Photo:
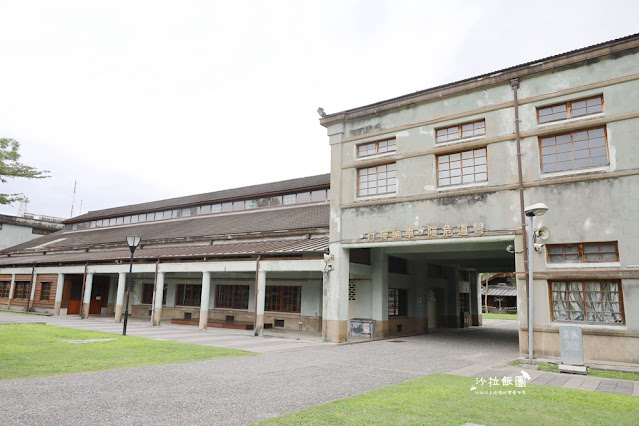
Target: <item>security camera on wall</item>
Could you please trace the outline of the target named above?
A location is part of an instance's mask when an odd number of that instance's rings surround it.
[[[543,248],[545,247],[545,244],[534,243],[533,246],[535,251],[539,253],[541,253]]]

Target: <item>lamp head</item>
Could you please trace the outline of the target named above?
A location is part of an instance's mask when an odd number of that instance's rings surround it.
[[[138,246],[140,242],[141,238],[138,236],[127,236],[126,239],[128,245],[131,251],[132,254]]]
[[[526,207],[524,212],[527,217],[536,216],[542,216],[548,211],[548,207],[543,203],[538,203],[533,205]]]

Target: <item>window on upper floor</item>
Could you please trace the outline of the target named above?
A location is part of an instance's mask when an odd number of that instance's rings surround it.
[[[396,138],[392,138],[373,142],[365,143],[357,145],[357,158],[362,157],[385,153],[392,152],[396,151]]]
[[[485,181],[487,181],[487,147],[478,149],[437,156],[438,187],[445,186]]]
[[[444,128],[436,129],[436,142],[441,143],[446,142],[478,136],[485,135],[486,131],[485,126],[485,120],[480,120],[478,121],[470,122]]]
[[[538,123],[542,124],[545,123],[569,119],[587,115],[599,113],[603,111],[603,95],[598,95],[598,96],[570,101],[558,104],[537,108]]]
[[[572,170],[577,169],[601,166],[609,164],[606,131],[605,126],[591,129],[576,131],[562,134],[539,138],[541,154],[541,167],[543,173]]]
[[[395,193],[397,189],[396,174],[396,163],[391,163],[357,170],[358,176],[357,194],[359,197]]]
[[[617,242],[595,242],[591,243],[559,244],[549,244],[546,246],[547,250],[547,258],[549,263],[576,263],[615,262],[619,260],[618,246]]]
[[[587,323],[622,324],[624,320],[622,300],[621,282],[616,280],[610,281],[550,281],[552,317],[554,321],[561,321]]]

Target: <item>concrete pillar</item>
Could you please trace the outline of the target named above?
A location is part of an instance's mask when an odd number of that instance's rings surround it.
[[[34,299],[37,280],[37,272],[34,271],[32,277],[31,287],[30,291],[29,300],[27,301],[27,305],[26,310],[28,311],[32,306],[33,308],[33,303]]]
[[[153,316],[153,325],[158,327],[161,323],[163,294],[164,284],[164,272],[157,272],[156,291],[156,295]]]
[[[83,303],[82,318],[86,320],[89,316],[89,311],[91,298],[93,279],[93,273],[87,273],[86,278],[85,286]]]
[[[10,286],[9,299],[7,309],[8,311],[10,308],[12,299],[13,299],[15,287],[15,273],[13,273],[12,276]]]
[[[376,321],[375,328],[376,337],[388,337],[389,333],[388,324],[388,257],[381,248],[371,250],[372,276],[372,319]]]
[[[339,243],[333,243],[330,247],[330,253],[334,256],[334,260],[330,261],[329,265],[333,267],[325,281],[323,296],[324,306],[323,326],[322,328],[324,340],[335,343],[341,343],[347,341],[348,329],[348,311],[349,265],[349,253],[348,249],[343,249]]]
[[[256,311],[256,321],[255,334],[259,336],[263,336],[264,322],[264,310],[265,298],[266,276],[266,271],[259,271],[257,284],[258,288],[257,292]]]
[[[126,280],[127,272],[120,272],[118,275],[118,279],[116,299],[115,314],[115,322],[122,322],[124,298],[126,284]]]
[[[202,278],[201,301],[199,328],[201,330],[206,330],[208,325],[209,298],[210,296],[210,272],[204,270]]]
[[[449,328],[460,328],[459,311],[459,292],[458,288],[459,282],[459,273],[458,269],[450,267],[445,268],[447,280],[446,303],[446,318],[447,322],[446,326]]]
[[[59,317],[60,313],[61,305],[63,293],[64,285],[65,273],[58,273],[58,277],[57,281],[55,298],[54,309],[54,315]]]
[[[470,321],[472,326],[482,326],[482,310],[481,287],[481,274],[477,272],[470,272]]]

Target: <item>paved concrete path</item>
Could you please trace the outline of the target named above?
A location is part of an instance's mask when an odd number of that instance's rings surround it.
[[[114,424],[221,424],[226,425],[245,424],[434,373],[448,372],[470,364],[478,364],[490,368],[501,367],[518,356],[517,324],[513,320],[507,328],[489,327],[450,331],[360,344],[334,345],[312,342],[291,343],[287,339],[250,337],[257,342],[285,341],[281,345],[300,344],[294,349],[266,351],[259,356],[226,359],[29,379],[0,381],[0,395],[3,424],[55,425]],[[167,330],[166,338],[176,339],[172,326],[161,326],[153,329]],[[198,336],[223,334],[229,330],[210,330],[205,333],[192,332]],[[98,327],[103,322],[99,318],[95,323]]]
[[[609,379],[599,377],[583,375],[575,375],[569,374],[527,369],[523,370],[522,367],[511,366],[507,366],[499,368],[486,368],[486,365],[477,365],[467,366],[457,370],[450,371],[449,374],[481,378],[491,378],[500,380],[505,377],[514,379],[517,376],[523,376],[522,370],[531,377],[526,384],[544,385],[589,391],[614,393],[634,396],[639,397],[639,382],[627,380]],[[509,390],[505,387],[491,387],[485,384],[483,387],[485,391],[492,390]]]

